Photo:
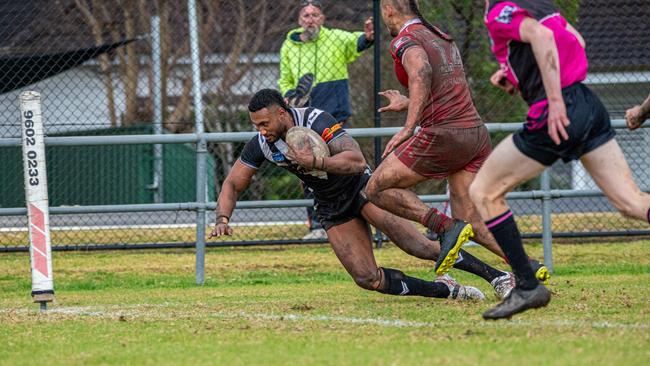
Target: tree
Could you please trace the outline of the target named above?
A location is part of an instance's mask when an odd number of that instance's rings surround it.
[[[107,2],[98,0],[74,0],[74,4],[79,11],[90,28],[96,45],[119,41],[125,39],[136,39],[139,35],[144,33],[142,29],[149,24],[148,8],[146,0],[131,1],[119,0],[109,8]],[[122,117],[122,125],[127,126],[137,122],[137,91],[140,68],[140,62],[137,52],[136,43],[130,43],[125,46],[118,48],[115,52],[119,61],[118,65],[120,77],[125,92],[125,111]],[[100,66],[105,85],[111,126],[117,126],[117,121],[111,60],[108,55],[101,55],[100,60]]]

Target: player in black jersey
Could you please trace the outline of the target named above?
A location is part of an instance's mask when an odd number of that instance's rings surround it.
[[[250,117],[259,134],[249,141],[224,182],[218,200],[216,226],[209,237],[229,235],[233,232],[228,224],[239,194],[248,186],[253,176],[266,160],[293,173],[314,191],[317,217],[325,229],[334,252],[354,281],[362,288],[392,295],[416,295],[430,297],[464,299],[483,299],[483,295],[477,288],[460,285],[448,276],[441,276],[435,281],[428,281],[408,276],[396,269],[378,267],[373,254],[369,224],[384,232],[396,245],[409,254],[424,259],[435,261],[440,250],[439,243],[428,240],[411,222],[389,213],[368,202],[361,193],[370,176],[370,170],[356,141],[326,112],[313,108],[289,108],[278,91],[266,88],[255,94],[249,104]],[[478,275],[492,284],[498,296],[504,297],[514,285],[512,275],[490,267],[463,250],[454,267]],[[299,149],[288,146],[284,140],[287,132],[293,125],[310,128],[321,136],[330,149],[330,157],[315,158],[309,146]],[[325,174],[308,174],[316,167]]]

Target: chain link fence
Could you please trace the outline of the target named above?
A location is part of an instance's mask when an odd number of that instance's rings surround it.
[[[27,89],[42,93],[47,137],[195,133],[196,115],[192,66],[200,68],[201,115],[205,132],[230,132],[253,131],[246,108],[250,95],[262,88],[278,88],[294,100],[302,76],[314,74],[311,104],[329,111],[349,128],[375,127],[376,88],[402,90],[395,77],[389,50],[390,36],[383,25],[374,32],[379,39],[373,46],[364,32],[365,21],[374,14],[378,1],[323,1],[324,26],[312,32],[314,17],[300,17],[298,0],[250,1],[196,0],[198,62],[193,62],[187,2],[132,0],[26,0],[0,3],[0,25],[2,93],[0,97],[0,140],[20,137],[18,94]],[[196,146],[192,144],[140,145],[48,146],[47,153],[50,205],[54,207],[192,202],[196,200]],[[622,119],[626,109],[641,102],[650,92],[649,5],[647,1],[560,0],[555,3],[586,39],[591,70],[586,82],[605,103],[613,119]],[[191,245],[195,240],[195,212],[179,210],[156,212],[119,212],[95,214],[53,214],[51,218],[53,248],[85,248],[112,245],[132,247],[145,244]],[[453,35],[460,50],[477,108],[486,122],[522,122],[526,111],[525,103],[490,86],[488,79],[498,66],[490,53],[487,33],[483,24],[485,0],[420,0],[420,7],[427,18]],[[622,218],[604,198],[561,198],[553,201],[553,231],[568,236],[615,234],[647,229],[647,224]],[[228,239],[237,242],[298,242],[308,231],[308,216],[305,207],[237,209],[233,219],[237,235]],[[244,201],[289,200],[306,198],[300,182],[291,175],[266,163],[240,198]],[[0,177],[0,209],[25,207],[20,146],[0,147],[3,173]],[[638,184],[646,191],[650,180],[650,130],[644,129],[632,133],[619,129],[618,137]],[[208,143],[208,201],[215,202],[220,185],[245,143]],[[552,189],[582,190],[596,188],[579,163],[557,164],[550,169]],[[26,216],[4,213],[0,218],[0,248],[27,248]],[[510,204],[519,217],[522,233],[541,233],[541,202],[534,200],[514,200]],[[358,140],[370,165],[375,166],[376,142],[386,143],[386,139],[362,138]],[[414,189],[421,195],[445,194],[445,182],[427,182]],[[381,127],[402,126],[405,114],[381,115]],[[524,183],[519,190],[540,189],[539,179]],[[493,134],[494,144],[506,134]],[[380,74],[372,72],[378,62]],[[211,212],[207,222],[215,221]]]

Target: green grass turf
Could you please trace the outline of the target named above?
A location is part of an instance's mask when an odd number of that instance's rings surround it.
[[[101,228],[65,230],[58,228],[52,228],[51,233],[53,246],[70,245],[86,245],[119,244],[124,243],[133,244],[194,242],[196,238],[196,229],[190,226],[186,227],[167,228],[131,227],[127,225],[122,228],[115,228],[109,229]],[[646,224],[641,221],[623,218],[619,213],[611,212],[599,212],[595,213],[561,213],[553,214],[553,232],[586,232],[609,231],[640,230],[646,229]],[[285,240],[289,238],[298,239],[308,233],[307,225],[303,224],[283,224],[264,226],[234,226],[234,235],[221,239],[214,239],[217,243],[222,240],[232,241],[269,240]],[[25,227],[24,231],[0,231],[0,246],[26,246],[29,242],[28,233]],[[538,233],[542,232],[541,215],[521,215],[517,217],[517,225],[523,233]],[[423,233],[425,229],[420,225],[416,225]],[[206,227],[206,232],[210,232],[213,227]]]
[[[455,301],[412,297],[394,297],[357,289],[327,246],[217,249],[207,251],[205,286],[194,285],[194,254],[190,251],[54,252],[54,269],[57,302],[50,306],[51,312],[39,315],[37,305],[30,302],[29,258],[25,253],[0,254],[0,365],[42,364],[200,364],[461,365],[498,364],[553,365],[650,365],[650,241],[628,241],[624,242],[554,246],[555,272],[550,287],[554,294],[550,307],[516,316],[512,321],[484,322],[479,315],[496,301],[487,282],[454,269],[451,274],[460,281],[480,288],[489,296],[485,303],[460,303]],[[407,256],[392,245],[375,251],[378,263],[420,277],[432,279],[431,263]],[[504,266],[482,248],[469,248],[472,253],[499,267]],[[529,245],[529,254],[540,257],[542,249],[539,245]]]

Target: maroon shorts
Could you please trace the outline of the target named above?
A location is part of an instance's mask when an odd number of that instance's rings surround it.
[[[465,128],[428,127],[420,129],[415,135],[398,147],[395,153],[397,158],[409,168],[422,176],[433,179],[444,179],[449,175],[462,170],[476,173],[484,163],[491,151],[491,143],[489,133],[485,125],[475,127]]]

